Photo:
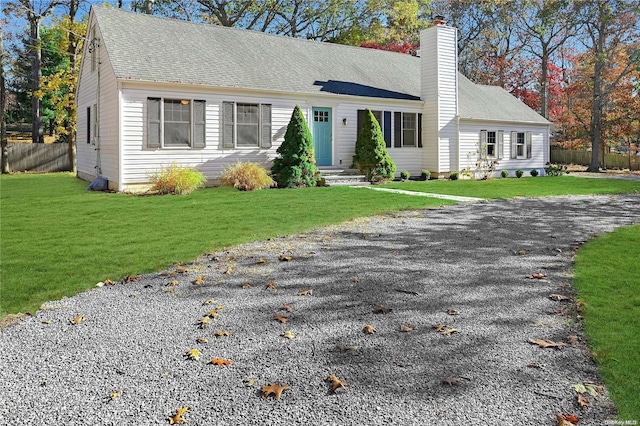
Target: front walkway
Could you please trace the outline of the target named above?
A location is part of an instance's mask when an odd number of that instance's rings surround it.
[[[354,186],[354,188],[364,188],[373,190],[377,191],[390,192],[400,194],[418,196],[429,197],[450,200],[461,202],[474,203],[481,202],[486,200],[482,198],[459,196],[443,194],[431,193],[412,191],[400,190],[396,189],[375,187],[367,186],[362,186],[358,187]]]

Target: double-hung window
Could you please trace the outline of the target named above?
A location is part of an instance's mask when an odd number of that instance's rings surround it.
[[[385,142],[387,148],[391,147],[391,118],[392,114],[391,111],[385,111],[373,110],[371,111],[380,126]],[[359,138],[362,128],[362,124],[364,121],[364,115],[366,110],[357,110],[357,135]]]
[[[271,148],[272,136],[272,106],[268,104],[238,103],[232,102],[223,102],[221,116],[221,135],[223,148],[260,148],[267,149]]]
[[[206,102],[202,100],[177,99],[147,98],[147,147],[152,148],[172,148],[181,147],[204,148],[206,136]]]
[[[531,132],[511,132],[511,159],[528,159],[532,158],[532,136]]]
[[[422,147],[422,114],[418,113],[394,112],[394,148],[409,147]]]
[[[504,131],[500,130],[495,131],[493,130],[481,130],[480,133],[480,154],[479,152],[481,158],[490,158],[501,159],[503,156],[503,147]]]

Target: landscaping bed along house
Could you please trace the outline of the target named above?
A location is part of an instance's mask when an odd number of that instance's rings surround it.
[[[617,228],[640,222],[640,194],[514,199],[462,204],[363,218],[290,236],[269,239],[204,254],[194,263],[176,264],[164,271],[101,283],[99,288],[49,303],[18,324],[0,330],[0,424],[131,425],[183,423],[195,425],[391,424],[486,425],[510,424],[527,425],[601,425],[616,418],[615,409],[601,381],[582,330],[579,302],[571,285],[573,258],[586,240]]]

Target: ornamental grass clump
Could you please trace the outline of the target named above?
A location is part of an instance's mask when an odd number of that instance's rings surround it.
[[[275,185],[275,181],[269,176],[267,170],[258,164],[249,162],[242,162],[238,161],[236,164],[226,167],[222,174],[222,184],[226,186],[231,186],[241,191],[250,191],[269,188]]]
[[[271,169],[272,175],[279,188],[308,187],[316,186],[320,176],[315,164],[313,139],[301,109],[296,105],[287,128],[283,142],[277,150],[278,156],[274,161]]]
[[[353,160],[354,165],[365,177],[367,181],[372,182],[384,181],[394,177],[396,170],[396,165],[389,155],[386,146],[380,127],[371,110],[367,109],[365,112],[361,130],[356,142],[355,153]]]
[[[207,180],[201,172],[193,168],[185,167],[173,163],[168,166],[162,167],[157,171],[149,173],[148,176],[152,184],[151,190],[161,194],[188,194],[199,188],[203,187]]]

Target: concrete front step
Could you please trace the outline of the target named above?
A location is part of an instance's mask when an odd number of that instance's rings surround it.
[[[354,175],[340,174],[342,175],[334,174],[328,175],[322,174],[322,176],[325,180],[325,184],[328,186],[365,186],[371,184],[365,180],[365,175]]]

